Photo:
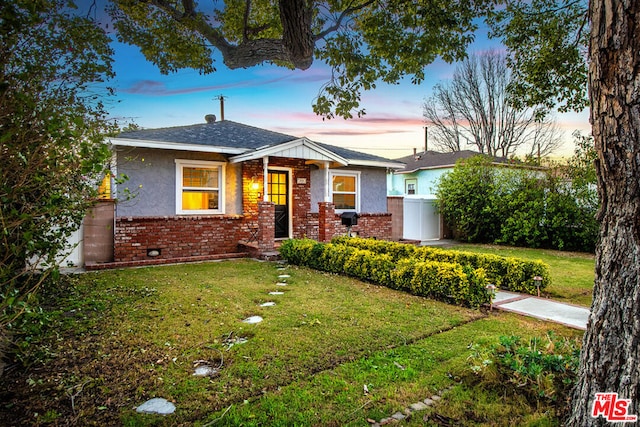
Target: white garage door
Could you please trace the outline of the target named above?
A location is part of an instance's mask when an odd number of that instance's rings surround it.
[[[437,211],[436,200],[431,198],[405,197],[403,209],[403,238],[413,240],[428,240],[439,239],[441,235],[440,228],[440,216]]]

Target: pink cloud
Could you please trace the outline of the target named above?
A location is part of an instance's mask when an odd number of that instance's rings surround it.
[[[141,80],[137,81],[127,88],[120,89],[120,92],[131,94],[150,96],[170,96],[221,90],[233,88],[260,87],[271,84],[277,83],[284,80],[288,80],[296,82],[309,82],[322,80],[320,75],[310,75],[304,78],[296,77],[292,74],[288,74],[266,80],[255,79],[239,81],[225,84],[200,86],[173,89],[169,89],[164,82],[152,80]]]

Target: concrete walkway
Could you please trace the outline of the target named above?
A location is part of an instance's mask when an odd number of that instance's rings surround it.
[[[590,312],[589,308],[555,301],[524,294],[502,291],[497,291],[493,301],[493,307],[497,309],[516,313],[562,324],[566,326],[582,330],[586,330],[587,323]]]

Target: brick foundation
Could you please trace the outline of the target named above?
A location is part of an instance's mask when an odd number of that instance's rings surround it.
[[[243,221],[244,217],[240,215],[236,216],[225,215],[206,217],[202,216],[188,217],[148,217],[116,218],[115,247],[114,262],[121,262],[172,259],[191,257],[204,257],[239,252],[238,242],[249,237],[249,223]],[[159,251],[158,256],[152,256],[151,251]]]

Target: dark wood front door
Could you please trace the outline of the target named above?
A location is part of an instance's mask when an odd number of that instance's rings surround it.
[[[288,190],[289,186],[288,179],[288,172],[284,171],[278,171],[270,170],[268,173],[268,192],[269,200],[275,204],[275,238],[289,238],[289,197]]]

